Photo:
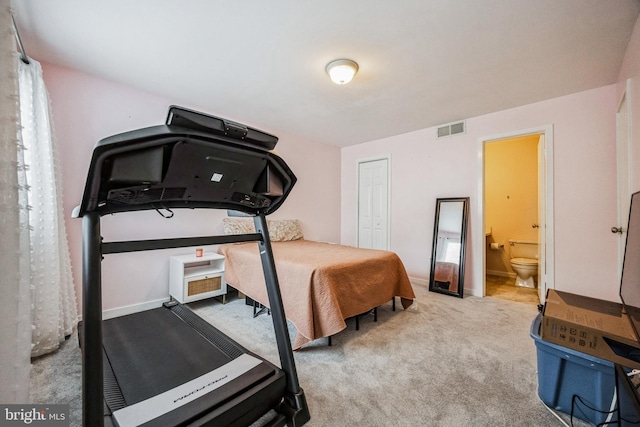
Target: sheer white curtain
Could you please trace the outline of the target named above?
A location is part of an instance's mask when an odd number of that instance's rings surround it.
[[[19,138],[19,104],[17,71],[18,58],[11,17],[10,0],[0,0],[0,237],[0,311],[2,318],[0,325],[0,403],[27,403],[29,396],[30,356],[31,346],[30,287],[30,256],[25,176],[22,158],[23,150]]]
[[[55,350],[66,335],[71,333],[77,321],[76,301],[71,272],[69,253],[61,200],[60,179],[50,121],[48,96],[43,82],[41,65],[32,59],[28,65],[19,60],[9,0],[0,0],[0,276],[0,311],[2,318],[0,325],[0,403],[27,403],[29,399],[30,358]]]
[[[52,130],[48,94],[43,80],[41,64],[30,58],[29,65],[19,60],[19,85],[21,121],[21,134],[24,147],[24,157],[28,187],[30,254],[32,341],[31,356],[37,356],[56,350],[66,335],[70,335],[77,321],[76,299],[71,270],[69,252],[62,205],[61,184],[57,155]]]

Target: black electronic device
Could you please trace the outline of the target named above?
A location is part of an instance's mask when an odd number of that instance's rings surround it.
[[[245,142],[250,145],[268,150],[273,150],[279,139],[275,136],[267,133],[244,125],[236,122],[177,106],[170,106],[166,122],[168,126],[191,128],[189,129],[198,130],[208,133],[215,133],[227,136]]]
[[[615,363],[615,371],[616,387],[618,398],[617,412],[618,426],[623,427],[636,426],[640,425],[640,374],[636,373],[630,369]]]
[[[622,315],[627,317],[635,334],[636,340],[640,345],[640,192],[635,192],[631,197],[624,257],[619,291],[623,309]],[[631,374],[631,369],[615,363],[615,373],[618,398],[617,412],[618,418],[618,425],[623,426],[640,425],[640,374]],[[618,343],[607,342],[618,354],[635,361],[640,361],[640,349]]]
[[[619,291],[623,309],[623,313],[629,320],[639,345],[640,345],[640,192],[635,192],[631,197],[624,258],[621,277],[621,282]]]
[[[193,111],[179,109],[180,114],[189,111],[190,121],[179,126],[175,125],[176,120],[167,120],[170,124],[144,128],[106,138],[100,141],[94,149],[82,202],[75,216],[82,216],[87,212],[97,212],[101,215],[123,211],[166,208],[211,208],[236,210],[251,214],[263,213],[269,214],[277,209],[284,200],[295,183],[296,177],[281,158],[248,139],[243,140],[212,130],[208,132],[203,125],[187,127],[188,124],[211,120],[213,116],[201,115]],[[170,116],[178,114],[177,107],[171,107]]]
[[[247,426],[271,410],[276,413],[268,426],[302,426],[310,417],[303,390],[299,385],[265,218],[283,203],[297,179],[281,158],[268,150],[275,145],[276,138],[239,124],[178,107],[171,107],[166,124],[132,131],[101,140],[94,148],[82,201],[73,214],[83,219],[83,319],[79,328],[83,364],[82,387],[84,426],[120,425],[173,426]],[[258,241],[280,360],[278,367],[248,351],[199,317],[186,306],[172,301],[162,307],[102,321],[102,283],[101,261],[105,254],[239,242]],[[235,210],[254,217],[255,233],[250,234],[110,242],[103,241],[100,229],[102,215],[173,208],[201,208]]]

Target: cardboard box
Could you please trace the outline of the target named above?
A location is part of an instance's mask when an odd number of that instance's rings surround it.
[[[540,333],[542,340],[598,357],[627,367],[640,369],[640,345],[637,341],[629,320],[623,312],[622,305],[617,303],[554,290],[549,290],[547,294]]]

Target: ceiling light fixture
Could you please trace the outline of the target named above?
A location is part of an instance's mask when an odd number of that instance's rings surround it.
[[[351,60],[347,59],[340,59],[330,62],[326,67],[326,71],[329,76],[334,83],[342,85],[350,82],[358,70],[359,68],[357,63]]]

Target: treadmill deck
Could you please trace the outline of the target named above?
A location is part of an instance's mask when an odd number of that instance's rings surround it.
[[[252,389],[256,386],[259,390],[268,389],[268,395],[275,396],[268,406],[276,407],[285,389],[284,373],[272,364],[248,352],[186,307],[179,304],[154,309],[103,321],[103,332],[105,377],[114,381],[105,381],[105,401],[118,426],[137,425],[153,426],[180,425],[193,422],[243,394],[253,395]],[[239,411],[244,415],[248,408],[243,408]]]

